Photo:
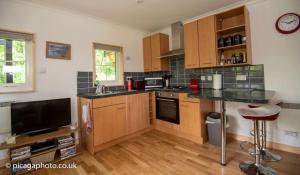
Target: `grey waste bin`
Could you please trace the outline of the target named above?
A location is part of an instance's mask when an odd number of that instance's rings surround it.
[[[209,143],[212,144],[216,145],[221,146],[221,114],[216,112],[211,112],[207,114],[206,118],[206,122],[208,131],[208,135]],[[228,117],[226,116],[227,121],[226,128],[229,127],[228,121]]]

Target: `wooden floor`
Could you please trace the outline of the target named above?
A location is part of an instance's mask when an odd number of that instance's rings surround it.
[[[219,148],[210,144],[198,145],[189,141],[154,130],[99,152],[94,156],[92,156],[85,151],[79,156],[67,161],[70,162],[76,162],[78,166],[76,169],[43,169],[30,173],[33,175],[88,175],[111,174],[129,174],[127,175],[141,174],[158,175],[163,174],[172,175],[176,174],[181,175],[185,174],[214,175],[237,175],[242,174],[238,166],[240,161],[245,160],[252,160],[252,158],[240,150],[238,142],[232,142],[228,143],[228,162],[227,166],[221,166],[219,163]],[[269,163],[267,164],[277,170],[279,175],[300,175],[300,155],[293,154],[280,151],[276,151],[283,157],[283,161]],[[7,174],[5,173],[0,171],[0,174]]]

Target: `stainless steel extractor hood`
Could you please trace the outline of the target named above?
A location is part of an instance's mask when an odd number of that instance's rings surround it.
[[[182,56],[184,55],[184,37],[183,26],[182,22],[176,22],[171,25],[172,37],[172,49],[169,51],[163,54],[162,54],[161,58],[168,58]]]

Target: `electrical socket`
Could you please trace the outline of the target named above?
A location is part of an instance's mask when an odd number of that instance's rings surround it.
[[[201,81],[205,81],[206,80],[206,76],[201,76]]]
[[[236,75],[236,80],[239,81],[243,81],[247,80],[247,75]]]
[[[285,134],[285,135],[297,138],[298,136],[298,132],[291,131],[287,131],[286,129]]]
[[[207,80],[210,81],[212,81],[212,76],[207,76]]]

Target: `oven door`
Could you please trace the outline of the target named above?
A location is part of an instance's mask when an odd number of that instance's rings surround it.
[[[177,99],[166,98],[156,97],[156,118],[162,120],[178,124],[180,123],[179,116],[179,100]]]

